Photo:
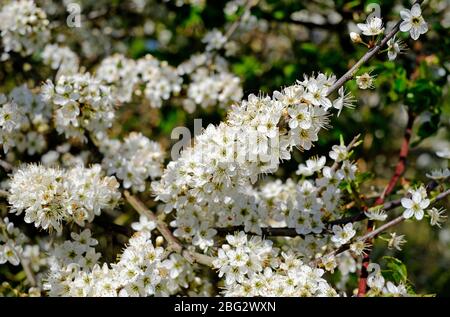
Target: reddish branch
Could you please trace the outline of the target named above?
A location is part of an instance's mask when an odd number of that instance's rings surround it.
[[[387,196],[392,192],[396,185],[399,179],[404,172],[406,168],[406,162],[409,151],[409,146],[412,133],[412,129],[415,118],[415,114],[410,111],[408,113],[408,121],[405,130],[401,147],[399,154],[399,158],[395,168],[395,171],[388,184],[385,188],[383,192],[377,199],[375,202],[375,206],[379,205],[384,204],[385,198]],[[358,287],[358,296],[364,296],[367,290],[367,281],[368,273],[367,269],[370,262],[370,250],[364,256],[362,261],[359,278]],[[367,226],[367,234],[374,230],[374,221],[369,219]],[[372,244],[372,238],[367,241],[370,244]]]

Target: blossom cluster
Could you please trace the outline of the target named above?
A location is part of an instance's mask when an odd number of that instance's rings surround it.
[[[187,89],[186,87],[187,96],[183,100],[183,106],[187,112],[193,112],[198,105],[206,109],[217,104],[221,107],[226,108],[233,104],[238,102],[242,99],[243,95],[240,79],[236,76],[229,72],[228,62],[223,58],[217,55],[211,53],[193,54],[187,61],[185,61],[178,66],[177,71],[180,76],[187,76]]]
[[[351,181],[355,179],[357,166],[349,160],[349,149],[343,144],[333,146],[329,154],[335,166],[325,166],[326,157],[314,157],[299,166],[299,174],[316,177],[312,179],[301,179],[296,182],[290,179],[283,183],[279,180],[263,184],[259,190],[252,187],[249,172],[238,170],[254,162],[241,160],[233,160],[232,150],[233,142],[240,142],[232,135],[223,133],[220,139],[217,138],[217,131],[215,127],[209,126],[202,137],[211,138],[210,142],[221,140],[224,144],[219,144],[214,151],[207,150],[203,156],[192,149],[187,149],[188,157],[184,151],[177,165],[170,163],[160,182],[152,182],[153,189],[158,193],[158,198],[166,202],[165,211],[170,212],[174,207],[177,211],[176,218],[171,224],[176,227],[174,234],[184,239],[192,239],[195,246],[199,240],[205,246],[211,245],[215,230],[205,230],[209,227],[222,227],[243,226],[245,231],[261,234],[262,228],[268,226],[293,228],[299,234],[319,234],[325,230],[325,221],[340,217],[339,207],[341,192],[339,186],[342,181]],[[346,244],[355,233],[352,228],[347,228],[342,232],[336,226],[335,231],[337,244]],[[199,160],[209,158],[217,165],[217,170],[212,170],[210,165],[204,170]],[[176,196],[170,193],[178,191],[177,186],[184,186],[183,191]],[[167,193],[162,191],[160,185],[165,185]],[[201,144],[198,138],[194,149]],[[257,173],[256,167],[252,166],[252,172]],[[193,188],[186,192],[186,185]],[[211,130],[211,137],[207,136],[208,130]],[[224,151],[227,156],[222,156]],[[239,181],[234,181],[239,176]]]
[[[36,6],[35,1],[31,0],[10,1],[8,4],[4,5],[0,12],[0,32],[4,49],[6,53],[13,52],[19,53],[24,56],[33,54],[37,50],[41,48],[48,40],[50,36],[49,25],[49,21],[46,14],[43,10]]]
[[[162,175],[162,165],[164,158],[164,154],[159,143],[151,141],[140,133],[132,132],[121,142],[118,140],[103,140],[100,149],[104,153],[104,158],[102,164],[109,175],[114,175],[123,182],[123,188],[131,188],[137,191],[144,191],[146,187],[146,182],[149,177],[154,179]]]
[[[168,296],[176,293],[181,289],[186,289],[195,279],[195,275],[191,265],[180,255],[173,254],[166,258],[162,247],[155,247],[152,242],[148,231],[138,231],[129,241],[117,263],[107,264],[98,264],[100,254],[95,252],[96,239],[91,238],[89,229],[78,234],[72,234],[73,241],[66,241],[54,250],[49,276],[44,288],[49,291],[49,296],[72,296],[76,297],[97,296],[104,296],[108,297],[117,296]]]
[[[11,211],[19,215],[25,211],[24,219],[26,223],[33,223],[37,227],[49,230],[61,231],[63,227],[62,221],[73,221],[82,227],[87,221],[91,223],[95,216],[100,214],[103,209],[113,209],[120,198],[119,185],[115,178],[102,176],[101,166],[97,165],[87,168],[80,166],[66,170],[44,167],[40,165],[29,164],[15,171],[10,182],[8,201],[11,206]]]
[[[227,244],[222,245],[218,252],[218,256],[213,264],[219,271],[219,277],[225,276],[224,296],[281,296],[285,297],[290,296],[294,297],[305,296],[336,296],[337,293],[322,276],[325,271],[310,266],[302,262],[297,254],[293,252],[282,252],[278,249],[273,247],[272,241],[264,240],[257,236],[249,238],[242,232],[226,236]]]
[[[0,143],[3,147],[3,151],[7,153],[10,148],[16,148],[20,152],[26,152],[30,155],[43,152],[47,145],[45,136],[48,132],[51,118],[51,107],[42,100],[41,96],[32,92],[26,85],[15,87],[7,96],[0,94]]]
[[[55,44],[47,44],[44,49],[42,53],[42,57],[44,64],[50,66],[52,70],[57,70],[57,78],[63,75],[71,75],[76,74],[79,70],[79,58],[71,49],[66,46],[62,46]]]
[[[26,241],[26,237],[18,228],[14,226],[14,223],[10,221],[6,216],[4,219],[0,219],[0,264],[3,264],[7,262],[11,263],[13,265],[19,265],[20,261],[20,256],[23,251],[23,245]]]
[[[96,78],[106,85],[110,86],[113,98],[121,102],[131,102],[134,93],[142,94],[153,108],[161,108],[163,101],[167,100],[174,94],[178,94],[181,89],[182,78],[177,73],[176,69],[170,66],[167,62],[159,60],[149,54],[135,61],[119,54],[108,57],[102,61],[96,72]]]
[[[110,94],[108,87],[103,85],[96,79],[92,77],[89,73],[64,76],[60,76],[54,84],[50,79],[46,81],[42,88],[42,94],[44,101],[50,104],[53,108],[56,129],[60,134],[64,133],[66,137],[75,137],[85,141],[85,130],[95,133],[104,131],[111,126],[114,115],[113,101]]]

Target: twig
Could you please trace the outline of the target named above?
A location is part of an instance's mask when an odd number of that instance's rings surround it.
[[[7,198],[9,196],[9,192],[4,190],[0,190],[0,197]]]
[[[32,287],[36,286],[36,280],[34,274],[31,269],[29,263],[30,262],[24,259],[18,254],[16,255],[18,255],[22,266],[26,275],[26,277],[28,281]]]
[[[13,165],[6,161],[2,159],[0,159],[0,165],[4,170],[8,172],[12,171],[14,167],[13,166]]]
[[[405,220],[402,214],[401,216],[397,217],[381,226],[375,230],[367,233],[363,236],[357,239],[361,241],[366,241],[374,238],[386,230],[392,227]],[[310,264],[312,265],[316,265],[320,262],[322,258],[332,256],[336,256],[348,250],[351,244],[352,243],[348,243],[343,245],[339,248],[330,252],[321,258],[317,259]],[[450,195],[450,189],[448,189],[441,193],[434,198],[433,201],[434,202],[440,201]]]
[[[150,210],[136,197],[132,195],[127,191],[125,191],[124,195],[126,199],[133,208],[140,214],[146,216],[150,220],[155,222],[158,230],[168,243],[168,249],[181,255],[186,258],[190,262],[194,262],[208,266],[212,266],[213,259],[206,255],[198,253],[185,249],[181,243],[172,233],[165,223],[157,218],[155,214]]]
[[[227,42],[234,33],[238,27],[241,22],[242,18],[250,11],[253,6],[258,5],[256,4],[260,1],[258,0],[247,0],[247,2],[244,8],[244,10],[242,14],[236,19],[228,29],[224,36],[226,38]]]
[[[382,47],[386,45],[388,41],[392,38],[398,33],[400,25],[402,21],[398,21],[390,32],[386,34],[384,38],[379,42],[364,55],[342,76],[330,87],[327,93],[328,96],[341,87],[348,81],[352,79],[361,66],[369,60],[379,52]],[[419,0],[419,1],[414,2],[419,4],[423,2],[423,0]]]

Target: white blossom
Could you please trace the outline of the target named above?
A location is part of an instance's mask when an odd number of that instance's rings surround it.
[[[8,200],[13,212],[19,215],[25,211],[24,219],[26,223],[32,223],[36,226],[48,230],[62,231],[62,221],[73,221],[82,226],[87,221],[91,223],[95,215],[99,215],[102,209],[113,208],[120,197],[118,190],[118,184],[114,177],[102,177],[100,165],[95,165],[90,168],[77,167],[67,170],[51,168],[31,164],[19,169],[13,174],[10,185]]]
[[[405,32],[410,32],[411,37],[413,40],[417,40],[421,34],[425,34],[428,30],[428,25],[422,16],[422,11],[420,5],[417,3],[412,6],[411,10],[406,9],[400,10],[400,15],[403,21],[400,25],[400,31]]]
[[[30,55],[43,46],[50,37],[49,26],[49,21],[45,12],[40,8],[36,6],[35,1],[29,0],[16,0],[4,5],[0,12],[0,32],[5,52],[17,52],[24,56]]]
[[[417,220],[421,220],[424,215],[424,211],[430,204],[430,200],[426,197],[426,193],[425,188],[421,187],[415,190],[412,189],[408,191],[412,198],[405,197],[401,199],[401,203],[405,210],[403,213],[403,216],[408,219],[414,216]]]

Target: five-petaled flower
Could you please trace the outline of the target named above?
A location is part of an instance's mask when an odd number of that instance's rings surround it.
[[[403,214],[404,217],[408,219],[414,216],[417,220],[421,220],[424,215],[424,210],[430,205],[430,201],[427,197],[425,192],[425,195],[423,187],[422,187],[416,190],[410,190],[411,198],[402,198],[401,201],[402,206],[406,209]]]
[[[428,26],[426,22],[422,16],[422,11],[420,5],[416,3],[410,10],[406,9],[400,11],[400,15],[403,20],[400,25],[400,30],[403,32],[410,32],[411,37],[413,40],[417,40],[421,34],[425,34],[428,30]]]

